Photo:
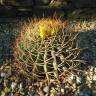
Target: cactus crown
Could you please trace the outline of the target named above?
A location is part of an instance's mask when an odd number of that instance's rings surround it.
[[[61,28],[62,30],[61,26],[62,28],[61,23],[63,23],[59,20],[54,20],[56,19],[51,20],[49,19],[45,19],[47,20],[42,20],[39,22],[40,24],[38,28],[38,30],[39,34],[42,39],[46,38],[48,36],[56,34]]]

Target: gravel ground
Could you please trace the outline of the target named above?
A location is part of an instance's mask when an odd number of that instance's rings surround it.
[[[96,63],[96,19],[92,20],[73,20],[69,21],[68,27],[67,30],[74,32],[79,32],[78,38],[77,42],[79,47],[83,48],[87,48],[88,49],[81,54],[81,58],[87,61],[87,64],[84,68],[84,65],[82,71],[78,72],[82,74],[77,74],[73,73],[68,76],[70,77],[67,77],[67,81],[63,81],[60,87],[56,86],[54,88],[54,85],[56,85],[56,82],[52,81],[51,91],[50,92],[51,95],[48,95],[49,90],[47,85],[46,84],[43,88],[44,93],[47,93],[47,95],[44,95],[45,96],[60,96],[59,92],[63,91],[62,92],[62,96],[64,96],[64,94],[66,94],[65,96],[96,96],[96,67],[95,69]],[[3,61],[9,60],[12,58],[13,50],[12,50],[16,36],[18,36],[18,34],[23,23],[25,19],[11,19],[13,18],[8,19],[4,18],[0,18],[0,65],[1,63],[0,72],[0,96],[41,96],[39,95],[43,96],[43,95],[43,94],[40,88],[39,89],[31,86],[31,80],[22,76],[22,75],[16,73],[14,69],[12,68],[11,68],[10,64],[4,64],[2,67],[2,64],[6,62]],[[88,66],[89,69],[87,71],[85,70]],[[41,85],[35,84],[39,87]],[[32,89],[34,88],[38,90],[36,90]],[[87,77],[87,82],[86,80]],[[61,91],[58,90],[60,89]],[[55,94],[57,94],[58,92],[58,95]],[[73,94],[68,94],[71,93]],[[39,93],[41,94],[38,94]]]
[[[12,48],[14,44],[16,36],[18,35],[20,28],[23,23],[22,24],[23,20],[24,19],[16,19],[12,18],[14,19],[10,18],[0,18],[0,63],[2,63],[6,60],[7,60],[11,59],[13,52]]]

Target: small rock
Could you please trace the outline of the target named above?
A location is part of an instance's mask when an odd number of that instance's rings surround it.
[[[12,82],[11,87],[11,88],[13,91],[16,86],[16,83],[14,82]]]
[[[1,75],[1,77],[5,77],[6,75],[6,74],[2,72]]]
[[[44,87],[43,91],[46,93],[48,93],[49,89],[49,87],[47,86],[45,87]]]
[[[1,93],[1,96],[5,96],[5,92],[3,90]]]

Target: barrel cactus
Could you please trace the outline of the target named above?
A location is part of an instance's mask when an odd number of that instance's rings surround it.
[[[52,19],[48,18],[44,19],[44,18],[40,20],[33,20],[29,22],[31,23],[25,23],[18,38],[17,37],[16,42],[14,50],[14,64],[16,68],[20,70],[25,76],[28,76],[34,80],[40,81],[43,80],[47,80],[49,83],[51,79],[52,80],[59,81],[60,78],[65,78],[66,72],[67,71],[76,70],[77,66],[84,62],[84,61],[79,59],[79,55],[82,49],[78,48],[77,44],[76,43],[76,38],[78,34],[77,33],[75,34],[71,32],[67,32],[67,21],[62,22],[60,19]]]

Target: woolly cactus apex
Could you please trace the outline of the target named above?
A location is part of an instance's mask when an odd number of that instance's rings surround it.
[[[38,28],[38,33],[39,31],[40,36],[42,39],[46,38],[46,37],[51,35],[51,36],[55,34],[61,29],[63,29],[63,26],[60,25],[63,24],[60,20],[56,19],[58,20],[54,19],[50,20],[52,19],[46,19],[44,20],[40,20]]]
[[[65,28],[66,28],[67,24],[66,20],[65,22],[63,22],[59,19],[54,19],[56,18],[53,19],[49,18],[43,19],[45,18],[39,20],[39,19],[30,20],[30,22],[28,23],[25,22],[21,30],[21,34],[19,35],[25,35],[25,37],[23,39],[27,38],[25,39],[29,38],[27,39],[31,38],[29,39],[33,41],[37,40],[37,38],[45,39],[46,38],[49,36],[51,36],[57,34],[57,31],[58,33],[60,29],[61,30]]]
[[[39,21],[38,20],[37,25],[35,22],[35,26],[32,27],[31,31],[29,31],[29,29],[20,35],[19,40],[17,37],[16,44],[14,52],[14,56],[15,60],[14,61],[14,65],[20,69],[24,73],[28,76],[37,80],[42,80],[42,79],[50,81],[52,79],[57,80],[57,82],[60,77],[64,78],[66,69],[67,70],[72,70],[76,69],[79,64],[84,63],[84,62],[85,61],[77,59],[79,58],[80,51],[83,49],[78,48],[76,42],[76,40],[77,34],[73,34],[72,32],[65,32],[64,29],[64,23],[59,20],[55,21],[53,18],[51,22],[51,19],[43,19]],[[38,35],[38,28],[41,33],[43,31],[40,29],[39,29],[42,25],[47,26],[42,30],[46,33],[43,34],[45,34],[44,38],[40,37],[40,33]],[[55,33],[57,33],[53,35],[52,30],[55,29]],[[34,40],[32,38],[36,36],[37,36]],[[37,31],[34,31],[35,28],[37,28]],[[47,24],[48,22],[48,26]],[[47,33],[48,31],[48,35]],[[34,41],[35,39],[35,43]]]

